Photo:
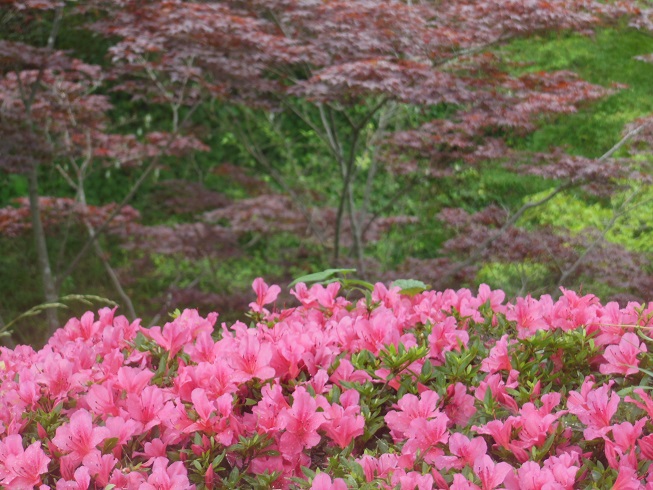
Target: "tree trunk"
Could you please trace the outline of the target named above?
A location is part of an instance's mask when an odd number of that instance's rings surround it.
[[[38,166],[36,163],[30,171],[28,176],[29,184],[29,197],[31,218],[33,233],[37,255],[39,268],[41,276],[45,299],[48,303],[57,301],[58,295],[51,267],[47,249],[47,244],[40,212],[39,194],[38,185]],[[45,311],[48,324],[48,334],[51,335],[59,327],[58,316],[55,308],[49,308]]]

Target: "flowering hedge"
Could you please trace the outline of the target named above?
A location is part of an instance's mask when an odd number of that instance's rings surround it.
[[[258,279],[253,284],[258,299],[250,304],[252,324],[223,325],[214,332],[217,313],[202,319],[195,310],[186,310],[163,327],[144,328],[106,308],[69,321],[38,353],[28,346],[0,351],[0,484],[6,489],[51,488],[59,490],[112,489],[171,490],[212,488],[411,489],[569,489],[578,488],[653,489],[653,400],[648,393],[648,333],[653,323],[653,304],[601,305],[596,297],[564,290],[560,299],[524,297],[505,305],[503,292],[481,286],[477,296],[467,289],[441,292],[389,289],[379,283],[362,299],[352,302],[339,295],[340,283],[308,287],[300,282],[292,292],[300,306],[276,310],[272,306],[281,290]]]

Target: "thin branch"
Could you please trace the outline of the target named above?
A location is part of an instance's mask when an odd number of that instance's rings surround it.
[[[557,282],[558,287],[563,286],[569,277],[574,274],[577,270],[584,262],[590,253],[597,247],[604,242],[607,235],[621,217],[629,213],[635,206],[628,208],[627,204],[633,200],[638,195],[639,191],[637,189],[629,196],[621,204],[618,210],[614,212],[611,218],[604,228],[601,233],[583,252],[571,266],[562,272]]]
[[[96,230],[96,234],[90,237],[66,269],[57,279],[57,287],[60,287],[63,281],[72,273],[89,251],[95,241],[101,234],[105,232],[111,222],[118,214],[133,198],[142,185],[158,164],[162,153],[168,150],[175,140],[178,134],[173,133],[160,153],[154,157],[127,194],[105,220]],[[199,102],[193,106],[180,125],[180,129],[188,121],[199,105]]]
[[[280,102],[298,117],[306,124],[310,127],[321,140],[326,143],[330,149],[328,138],[320,130],[310,119],[307,115],[303,113],[293,105],[289,103],[287,99],[283,98],[280,98]]]
[[[362,131],[366,125],[367,125],[380,109],[382,109],[391,99],[388,97],[383,97],[376,105],[372,107],[368,113],[352,128],[356,131]]]
[[[453,276],[479,259],[490,244],[500,237],[513,225],[519,220],[524,213],[530,209],[543,205],[552,199],[561,192],[574,186],[571,182],[567,182],[557,187],[545,197],[537,201],[533,201],[526,203],[506,221],[502,227],[497,232],[486,239],[470,254],[468,258],[446,273],[443,278],[448,278]]]
[[[420,182],[420,178],[413,178],[408,184],[404,185],[397,191],[388,199],[386,204],[372,215],[368,220],[364,227],[362,232],[363,236],[368,232],[372,224],[382,215],[387,211],[398,201],[400,197],[404,196],[411,190]]]
[[[366,143],[366,148],[371,148],[371,162],[366,181],[363,202],[361,208],[361,214],[365,220],[370,204],[374,180],[378,167],[376,143],[380,136],[385,130],[395,113],[397,105],[393,102],[387,109],[380,112],[378,126]],[[364,227],[362,236],[364,236],[369,224]],[[379,105],[379,110],[382,108]]]
[[[632,138],[638,134],[645,128],[653,123],[651,120],[637,127],[629,132],[618,142],[598,159],[598,161],[602,162],[608,159],[630,140]]]
[[[528,210],[542,205],[549,201],[559,193],[570,188],[582,185],[582,182],[574,182],[569,181],[554,189],[549,195],[540,200],[524,204],[515,214],[513,214],[495,234],[489,237],[477,247],[473,253],[464,261],[460,263],[445,275],[446,278],[453,276],[464,268],[470,265],[480,258],[484,250],[492,243],[506,232],[510,226],[514,225],[523,214]],[[599,158],[596,160],[603,163],[622,147],[628,141],[640,132],[652,122],[647,122],[630,131],[619,141]],[[561,278],[558,282],[567,279],[569,275],[581,265],[583,258],[579,257],[577,264],[572,265],[572,270],[568,273],[563,272]],[[597,245],[593,244],[592,248]]]
[[[315,224],[309,209],[302,201],[301,197],[290,186],[281,174],[274,167],[270,162],[265,154],[253,141],[246,133],[243,129],[240,121],[233,119],[232,122],[238,136],[245,149],[268,173],[290,196],[299,209],[299,210],[305,218],[311,231],[320,242],[324,245],[325,239],[323,233]]]

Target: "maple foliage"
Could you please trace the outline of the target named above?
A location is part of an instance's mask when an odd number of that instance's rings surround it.
[[[89,220],[94,226],[100,226],[116,208],[115,203],[103,206],[82,205],[73,199],[67,198],[61,198],[41,197],[40,202],[40,208],[48,228],[55,229],[71,219],[80,223],[84,220]],[[18,206],[10,206],[0,209],[0,233],[9,236],[17,236],[30,230],[31,226],[29,201],[25,198],[17,198],[15,204]],[[139,212],[131,206],[125,206],[120,209],[118,213],[111,221],[108,232],[116,233],[128,233],[135,227],[139,217]]]

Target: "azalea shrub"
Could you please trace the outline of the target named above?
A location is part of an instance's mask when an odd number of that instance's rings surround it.
[[[217,324],[216,312],[203,319],[195,309],[178,312],[162,327],[145,328],[107,308],[68,321],[39,352],[26,345],[0,351],[0,485],[7,489],[131,489],[150,490],[280,488],[324,490],[365,489],[571,489],[578,488],[653,489],[653,400],[649,393],[650,329],[653,324],[653,304],[603,304],[594,296],[563,290],[560,299],[523,297],[507,303],[503,292],[481,285],[477,294],[467,289],[436,292],[406,281],[388,287],[354,281],[294,286],[295,307],[276,306],[280,289],[257,278],[253,285],[257,297],[250,305],[251,323]]]

